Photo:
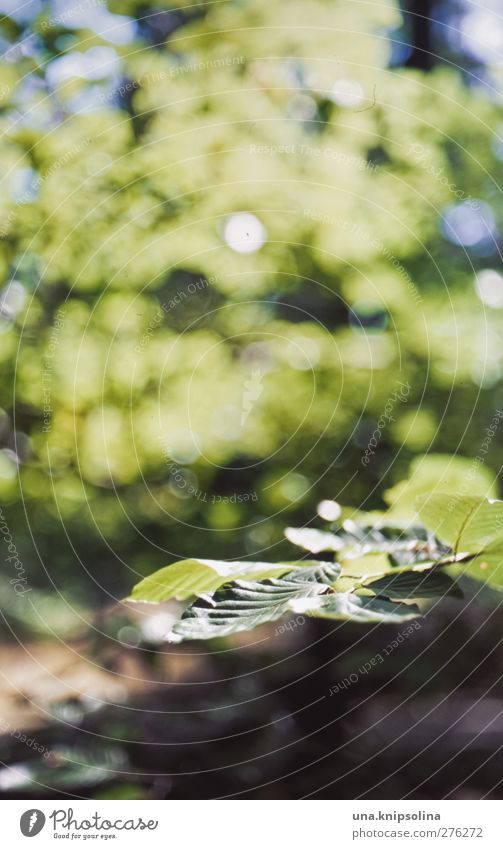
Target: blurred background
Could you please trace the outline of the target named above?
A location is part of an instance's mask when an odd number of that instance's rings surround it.
[[[183,557],[274,560],[296,556],[282,535],[285,525],[317,524],[317,504],[328,499],[366,510],[381,509],[447,474],[460,491],[499,494],[503,444],[496,427],[484,452],[480,449],[503,401],[502,136],[503,17],[497,3],[332,0],[179,2],[75,0],[0,0],[0,456],[2,664],[0,789],[4,797],[181,798],[299,798],[498,797],[502,770],[501,617],[493,595],[439,604],[387,661],[332,698],[329,689],[396,638],[396,629],[314,622],[284,631],[268,626],[233,640],[173,647],[164,641],[177,605],[134,606],[119,603],[141,577]],[[384,428],[378,424],[392,392],[403,392]],[[375,453],[364,455],[377,428]]]

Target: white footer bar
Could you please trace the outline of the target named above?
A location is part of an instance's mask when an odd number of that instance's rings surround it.
[[[181,849],[199,846],[209,849],[274,849],[279,846],[289,849],[308,849],[317,845],[319,849],[338,849],[379,846],[398,849],[420,847],[487,847],[501,849],[503,842],[501,819],[502,804],[498,801],[342,801],[338,800],[308,801],[243,801],[62,801],[58,800],[8,801],[0,801],[2,845],[6,847],[31,846],[35,847],[81,845],[125,847],[134,846],[140,849],[177,847]]]

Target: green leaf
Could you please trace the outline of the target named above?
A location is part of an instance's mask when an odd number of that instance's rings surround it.
[[[442,494],[435,494],[417,499],[419,514],[426,527],[434,533],[440,540],[449,544],[456,553],[481,551],[496,540],[501,539],[503,545],[503,501],[492,501],[476,496],[466,496]]]
[[[333,585],[341,574],[341,567],[339,563],[314,560],[302,561],[297,568],[284,577],[291,581],[297,583],[308,583],[315,582],[325,584],[327,587]]]
[[[175,624],[168,638],[173,642],[190,639],[206,639],[226,636],[250,629],[266,622],[274,621],[292,610],[291,604],[294,599],[305,599],[325,593],[340,574],[340,567],[336,564],[318,562],[317,566],[297,570],[280,579],[275,578],[252,582],[238,580],[226,587],[222,587],[213,594],[200,597],[185,612],[179,622]]]
[[[490,501],[476,496],[434,495],[429,497],[418,499],[419,513],[423,522],[440,539],[448,543],[463,561],[451,565],[469,576],[486,582],[499,590],[503,590],[503,501]]]
[[[463,574],[467,575],[480,581],[484,581],[492,587],[499,590],[503,590],[503,541],[499,541],[490,546],[482,552],[476,555],[467,562],[458,563],[453,565],[457,570],[461,570]]]
[[[198,559],[186,559],[162,568],[138,583],[126,601],[159,603],[171,599],[184,600],[199,594],[214,591],[224,584],[237,579],[247,579],[260,580],[270,577],[279,577],[293,569],[292,563],[238,562]]]
[[[419,608],[414,604],[406,604],[379,599],[375,597],[361,596],[351,593],[333,593],[316,598],[303,600],[303,603],[293,601],[290,606],[293,612],[315,617],[362,622],[376,622],[393,623],[400,622],[420,616]]]
[[[301,528],[287,527],[284,532],[286,538],[295,545],[303,549],[315,554],[328,551],[340,551],[344,546],[344,542],[332,533],[309,528]]]
[[[354,558],[344,557],[340,560],[342,568],[342,577],[358,577],[360,582],[366,578],[375,575],[383,575],[390,571],[391,565],[387,554],[369,554]]]
[[[402,571],[391,573],[369,583],[365,583],[365,587],[377,594],[382,594],[392,598],[429,598],[447,595],[460,598],[464,596],[462,591],[452,578],[440,571],[431,569],[426,572],[411,570]]]

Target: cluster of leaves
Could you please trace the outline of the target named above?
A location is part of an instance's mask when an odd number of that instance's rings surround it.
[[[152,602],[198,597],[188,607],[169,635],[170,641],[228,636],[293,613],[316,617],[363,622],[397,622],[421,616],[421,609],[414,600],[463,596],[462,590],[450,570],[466,571],[473,576],[486,579],[492,586],[503,590],[503,502],[474,496],[461,496],[442,493],[417,498],[417,511],[420,524],[403,525],[365,522],[365,514],[357,514],[357,520],[344,519],[340,527],[325,531],[308,528],[287,528],[285,534],[288,540],[312,555],[334,558],[280,563],[215,561],[195,559],[182,561],[162,569],[142,581],[134,588],[129,600]]]
[[[364,6],[337,0],[304,0],[296,9],[294,27],[284,5],[263,1],[157,4],[153,15],[141,0],[107,1],[98,8],[84,3],[78,14],[55,14],[47,4],[11,4],[0,22],[4,58],[0,63],[1,194],[0,287],[13,309],[0,317],[0,495],[35,586],[45,586],[44,560],[77,601],[95,604],[95,591],[76,562],[66,534],[112,593],[125,593],[128,577],[123,561],[142,574],[163,564],[166,537],[174,557],[186,556],[187,523],[194,549],[213,557],[237,558],[244,545],[254,551],[257,520],[268,514],[259,545],[276,544],[284,523],[304,524],[312,512],[311,487],[323,498],[334,492],[323,458],[336,456],[338,478],[350,503],[361,503],[388,467],[390,486],[403,474],[408,461],[425,451],[474,453],[497,405],[498,379],[503,363],[503,327],[498,309],[483,309],[474,286],[473,269],[499,268],[497,245],[463,246],[447,238],[441,215],[465,195],[491,213],[502,230],[503,215],[489,175],[499,173],[498,105],[477,86],[468,90],[451,67],[426,75],[414,70],[389,71],[393,43],[382,36],[401,24],[399,5],[393,0]],[[393,379],[411,382],[410,395],[385,431],[371,463],[363,467],[360,456],[386,405]],[[240,254],[225,238],[227,223],[242,211],[256,216],[268,237],[258,251]],[[257,368],[263,371],[263,392],[244,423],[240,421],[244,386]],[[344,106],[332,88],[348,80],[364,93],[360,107]],[[98,33],[92,28],[106,9],[136,21],[112,21]],[[500,468],[503,451],[494,439],[486,468]],[[258,501],[212,499],[212,494],[257,493]],[[51,416],[47,427],[43,386],[50,366]],[[26,528],[25,512],[37,531],[37,556]],[[117,42],[118,24],[131,31],[132,42]],[[224,551],[214,530],[229,530]],[[191,284],[208,281],[191,296]],[[467,431],[465,411],[475,410]],[[291,471],[303,455],[301,474]]]

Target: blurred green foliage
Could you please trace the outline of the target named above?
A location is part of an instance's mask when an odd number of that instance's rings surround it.
[[[366,5],[330,0],[305,0],[301,3],[237,2],[145,6],[130,0],[108,5],[115,18],[101,34],[44,4],[30,23],[30,47],[20,50],[27,33],[15,16],[1,21],[2,40],[13,45],[0,63],[1,271],[5,306],[0,317],[1,408],[0,496],[33,584],[48,587],[48,577],[73,598],[103,599],[101,588],[124,595],[138,577],[183,556],[280,558],[284,524],[308,521],[322,497],[369,509],[382,508],[381,492],[401,480],[414,457],[431,452],[476,456],[503,396],[497,383],[503,359],[503,328],[498,300],[497,249],[503,211],[499,200],[498,107],[482,91],[467,87],[452,68],[429,73],[390,68],[388,31],[401,22],[394,2]],[[384,428],[377,427],[393,388],[401,384],[411,387]],[[489,479],[501,468],[502,450],[495,437],[483,460]],[[368,466],[360,460],[377,428],[380,439]],[[473,284],[482,269],[486,286]]]

